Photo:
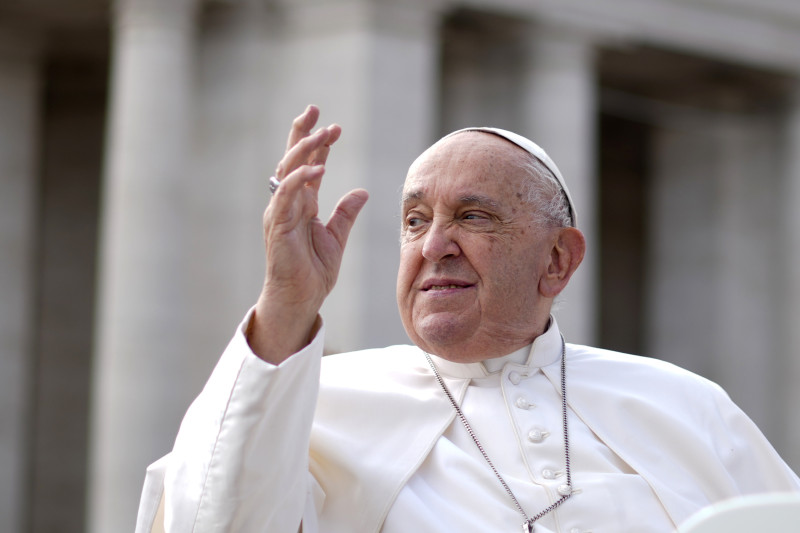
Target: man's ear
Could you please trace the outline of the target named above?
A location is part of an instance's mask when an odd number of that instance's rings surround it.
[[[569,280],[582,261],[585,254],[586,243],[582,232],[576,228],[560,228],[554,238],[546,273],[539,279],[539,290],[543,297],[554,298],[566,287]]]

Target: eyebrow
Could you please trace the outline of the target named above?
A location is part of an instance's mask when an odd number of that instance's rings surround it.
[[[401,205],[407,205],[410,201],[415,200],[419,200],[424,198],[424,194],[420,191],[409,191],[404,193],[401,198]]]
[[[462,205],[474,205],[480,207],[490,208],[495,210],[500,207],[500,203],[493,199],[487,196],[475,194],[461,196],[457,202]],[[405,206],[412,201],[419,200],[423,200],[425,196],[424,192],[418,190],[404,193],[401,200],[401,205]]]
[[[490,208],[495,210],[500,207],[500,203],[493,199],[489,197],[481,195],[470,195],[459,198],[459,203],[467,205],[474,205],[480,207]]]

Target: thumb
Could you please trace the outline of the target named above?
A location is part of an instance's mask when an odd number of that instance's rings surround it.
[[[357,189],[350,192],[341,198],[335,208],[327,225],[327,228],[338,242],[342,248],[344,248],[348,238],[351,229],[359,213],[367,201],[369,196],[366,190],[361,189]]]

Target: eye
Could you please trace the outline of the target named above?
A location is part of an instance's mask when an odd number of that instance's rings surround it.
[[[409,212],[405,217],[404,221],[404,225],[405,229],[411,230],[418,229],[425,225],[428,220],[418,212]]]
[[[488,220],[489,216],[484,213],[471,211],[466,213],[461,217],[465,220],[470,220],[477,221]]]

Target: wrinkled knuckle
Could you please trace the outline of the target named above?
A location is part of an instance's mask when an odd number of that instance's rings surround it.
[[[297,144],[302,146],[301,147],[301,148],[306,149],[312,146],[317,143],[318,139],[314,135],[304,136],[301,140],[299,140]]]
[[[343,206],[337,206],[334,210],[334,215],[348,221],[354,221],[355,215],[352,211],[347,208]]]

